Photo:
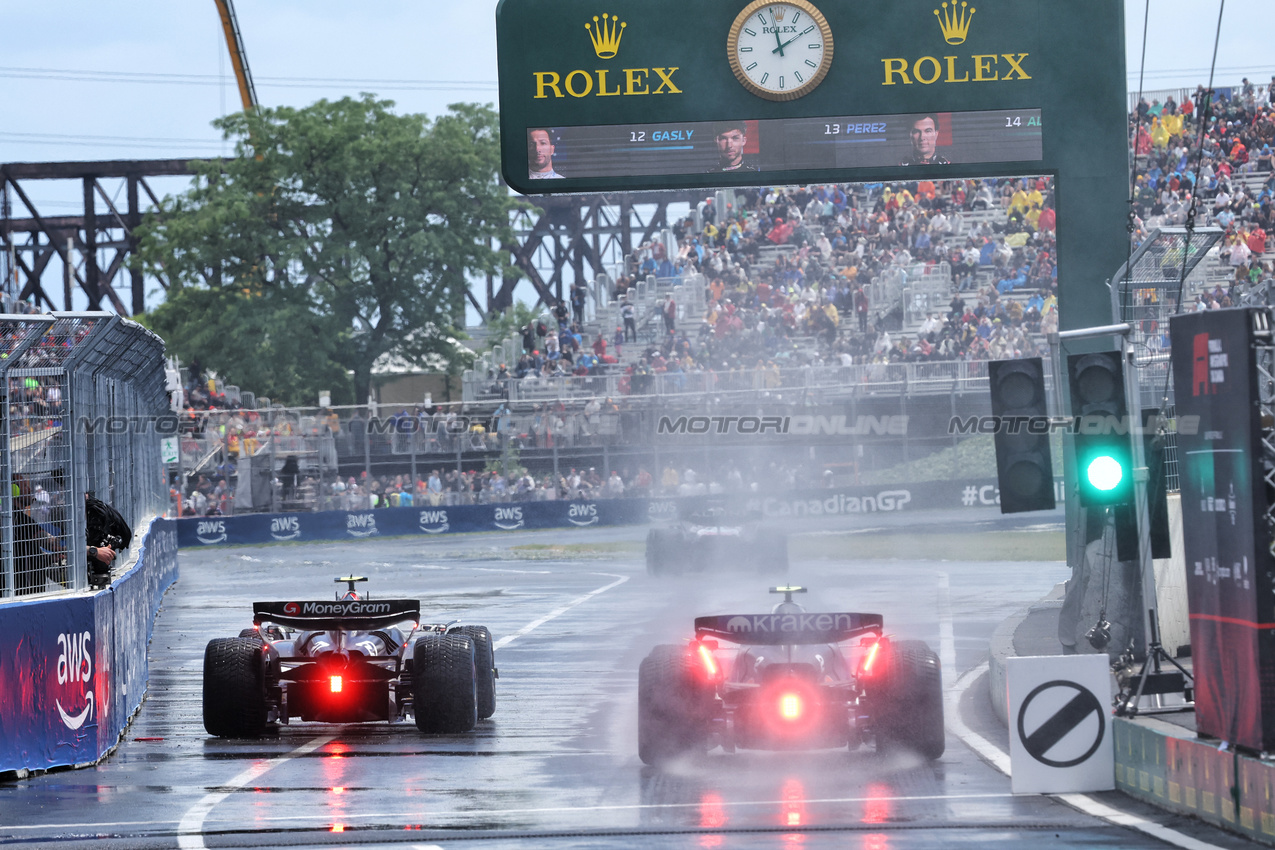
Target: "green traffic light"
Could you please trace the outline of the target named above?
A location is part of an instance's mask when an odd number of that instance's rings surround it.
[[[1086,471],[1087,478],[1090,484],[1097,489],[1105,492],[1110,491],[1119,486],[1124,476],[1123,467],[1117,459],[1109,455],[1103,455],[1093,459],[1089,464]]]

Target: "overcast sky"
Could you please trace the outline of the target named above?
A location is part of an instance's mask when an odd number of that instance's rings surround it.
[[[200,156],[227,152],[209,121],[241,106],[213,0],[44,0],[0,1],[0,162]],[[455,101],[496,102],[495,4],[487,0],[461,2],[373,0],[238,0],[237,13],[259,99],[264,105],[305,105],[323,97],[336,98],[369,90],[396,101],[401,110],[436,114]],[[1151,0],[1145,90],[1194,85],[1207,80],[1219,0]],[[1269,40],[1275,4],[1270,0],[1226,0],[1218,62],[1217,85],[1237,84],[1243,75],[1264,83],[1275,73],[1275,51]],[[1137,91],[1145,0],[1126,0],[1129,88]],[[71,214],[79,205],[77,189],[44,184],[29,191],[41,212]],[[177,191],[181,182],[159,183],[158,191]]]

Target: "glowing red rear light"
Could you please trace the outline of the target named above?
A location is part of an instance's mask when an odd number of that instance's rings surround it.
[[[785,693],[780,697],[779,708],[780,715],[786,720],[798,720],[802,715],[804,706],[800,695],[795,693]]]
[[[871,647],[868,652],[862,665],[862,672],[867,675],[871,674],[875,662],[880,648],[880,642],[876,642]]]
[[[343,677],[339,675],[334,675],[330,677],[330,693],[340,693],[343,689]]]
[[[719,669],[711,650],[702,644],[698,646],[698,653],[704,665],[705,671],[710,678],[715,678],[718,674]]]

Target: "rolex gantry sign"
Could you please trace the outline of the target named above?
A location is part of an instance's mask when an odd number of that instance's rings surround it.
[[[1110,166],[1112,180],[1125,181],[1122,4],[1091,0],[751,0],[501,0],[497,8],[503,172],[511,187],[529,194],[887,179],[907,168],[906,176],[1005,174],[1061,173],[1069,155],[1087,168]]]

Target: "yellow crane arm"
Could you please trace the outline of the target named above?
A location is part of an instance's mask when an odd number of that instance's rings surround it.
[[[226,40],[242,100],[244,111],[252,110],[257,104],[255,89],[250,72],[247,58],[233,6],[232,0],[213,0],[216,4],[221,18]]]

